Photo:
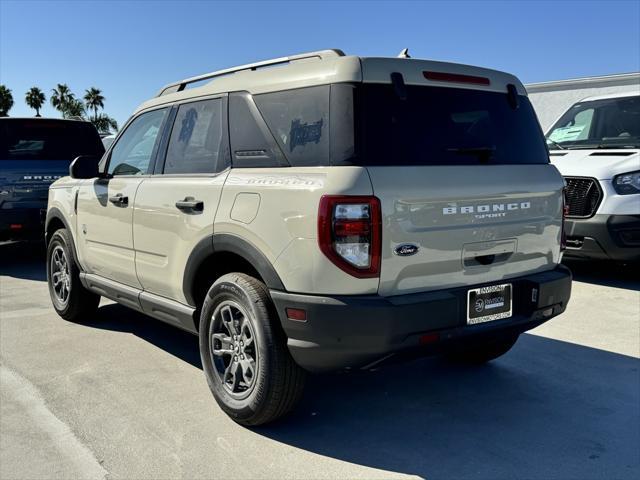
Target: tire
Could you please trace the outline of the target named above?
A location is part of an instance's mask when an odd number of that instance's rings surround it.
[[[446,357],[453,362],[458,363],[476,365],[485,363],[495,359],[505,354],[514,346],[520,335],[512,335],[510,336],[497,338],[478,344],[468,344],[447,354]]]
[[[237,423],[247,426],[255,426],[268,423],[290,412],[301,398],[306,376],[305,371],[295,363],[287,348],[285,336],[265,285],[251,276],[241,273],[231,273],[221,277],[212,285],[207,294],[200,314],[199,343],[203,368],[210,389],[219,406]]]
[[[84,288],[80,281],[79,275],[80,271],[74,259],[69,233],[66,229],[59,229],[52,236],[47,248],[46,262],[47,270],[47,281],[53,306],[59,316],[73,322],[79,322],[95,314],[101,297]],[[62,290],[66,290],[66,294],[61,294]],[[61,270],[64,274],[60,275]]]

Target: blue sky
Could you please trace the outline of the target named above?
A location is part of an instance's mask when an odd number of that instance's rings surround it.
[[[32,86],[39,86],[47,95],[47,107],[42,111],[45,116],[59,116],[48,104],[51,89],[58,83],[67,83],[79,97],[92,85],[101,89],[106,98],[105,111],[122,125],[139,103],[156,93],[162,85],[186,77],[239,64],[316,49],[340,48],[349,53],[362,55],[395,56],[402,48],[409,47],[411,56],[486,66],[515,73],[526,83],[640,70],[640,0],[618,1],[576,1],[344,2],[241,2],[183,1],[41,2],[0,0],[0,81],[13,91],[15,104],[10,116],[33,115],[24,102],[24,94]]]

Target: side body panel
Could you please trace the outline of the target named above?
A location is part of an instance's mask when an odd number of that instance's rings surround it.
[[[82,263],[87,273],[92,273],[135,288],[141,288],[135,270],[133,240],[133,208],[136,192],[144,177],[118,176],[105,181],[99,180],[84,181],[79,189],[77,204],[77,247]],[[128,198],[127,204],[116,205],[108,199],[119,195]]]
[[[189,256],[199,242],[213,234],[213,223],[225,180],[229,170],[216,175],[191,177],[185,176],[167,176],[159,175],[146,179],[139,187],[135,202],[133,234],[135,250],[135,263],[138,278],[144,290],[188,305],[183,292],[183,275]],[[190,197],[203,203],[203,211],[186,211],[176,208],[176,202]]]
[[[250,168],[231,170],[224,188],[214,227],[215,233],[231,234],[245,239],[258,249],[274,267],[286,290],[292,292],[310,292],[320,294],[371,294],[377,291],[379,279],[357,279],[342,271],[327,259],[318,247],[317,234],[317,221],[319,202],[322,195],[372,195],[372,187],[365,168],[358,167],[293,167],[289,168],[254,169]]]
[[[77,245],[77,230],[76,213],[74,207],[76,194],[82,181],[73,179],[69,177],[63,177],[52,184],[48,192],[47,218],[50,222],[53,214],[62,216],[61,220],[65,223],[74,242]],[[83,267],[83,262],[76,245],[76,257]],[[47,229],[47,234],[52,234],[51,229]]]

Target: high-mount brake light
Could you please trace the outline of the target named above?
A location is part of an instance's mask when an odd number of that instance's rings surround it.
[[[446,82],[461,83],[483,85],[490,85],[490,79],[486,77],[475,76],[471,75],[442,72],[427,71],[423,71],[423,75],[426,79],[435,81]]]
[[[379,199],[374,196],[340,196],[324,195],[320,201],[318,219],[318,240],[321,251],[338,267],[349,274],[358,278],[369,278],[378,277],[380,273],[381,251],[381,209]]]

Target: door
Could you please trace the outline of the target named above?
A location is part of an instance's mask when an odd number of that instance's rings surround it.
[[[183,277],[187,260],[198,243],[207,239],[213,234],[213,222],[230,162],[226,115],[226,96],[181,104],[177,109],[164,155],[159,155],[155,174],[146,179],[139,187],[135,202],[133,235],[136,254],[136,268],[139,279],[145,291],[187,304],[183,289]]]
[[[116,141],[107,158],[106,177],[84,181],[78,190],[77,207],[78,248],[81,261],[88,272],[134,287],[141,288],[135,270],[133,239],[133,204],[137,190],[153,165],[159,137],[168,109],[164,108],[145,113],[134,119]]]

